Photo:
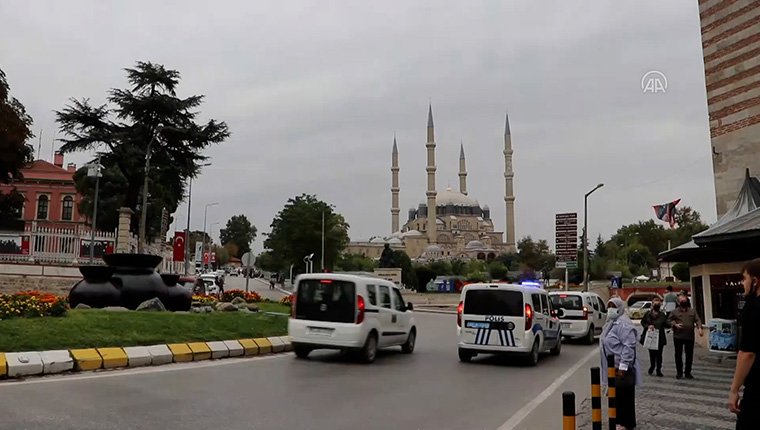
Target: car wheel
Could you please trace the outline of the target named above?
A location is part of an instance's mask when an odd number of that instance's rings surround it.
[[[558,338],[557,343],[550,351],[551,354],[555,356],[559,356],[561,352],[562,342],[561,338]]]
[[[302,359],[306,359],[312,350],[311,348],[299,345],[293,345],[293,350],[297,358]]]
[[[527,357],[528,361],[529,366],[535,366],[538,364],[539,358],[539,339],[536,339],[534,342],[531,350]]]
[[[371,363],[375,361],[377,353],[377,336],[373,331],[367,338],[364,345],[361,350],[360,353],[361,360],[365,363]]]
[[[413,352],[415,347],[416,339],[416,328],[413,327],[410,332],[406,342],[403,344],[401,348],[403,353],[408,354],[414,353]]]
[[[475,354],[469,351],[460,348],[458,351],[459,359],[460,361],[465,363],[469,363],[475,355]]]
[[[595,334],[594,327],[592,324],[589,328],[588,332],[584,338],[586,343],[590,345],[594,343],[595,338]]]

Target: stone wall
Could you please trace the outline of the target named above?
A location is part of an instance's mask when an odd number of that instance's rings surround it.
[[[80,279],[68,277],[57,277],[24,275],[0,275],[0,293],[4,294],[25,291],[37,290],[43,292],[52,293],[58,295],[67,295],[73,286]]]

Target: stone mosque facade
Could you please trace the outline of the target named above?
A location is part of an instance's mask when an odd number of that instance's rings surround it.
[[[350,242],[345,252],[365,255],[371,258],[379,258],[386,244],[395,250],[404,250],[413,260],[428,261],[447,259],[473,259],[490,260],[500,253],[516,252],[513,178],[512,159],[513,153],[508,115],[506,119],[504,138],[504,166],[506,221],[506,232],[496,231],[489,207],[481,204],[468,194],[466,162],[464,147],[460,144],[459,171],[459,190],[455,191],[450,188],[439,192],[436,188],[435,138],[432,106],[429,106],[426,144],[427,160],[426,171],[427,183],[426,200],[414,208],[409,209],[407,221],[400,226],[399,191],[399,153],[395,137],[393,142],[391,172],[391,234],[387,236],[377,236],[365,241]]]

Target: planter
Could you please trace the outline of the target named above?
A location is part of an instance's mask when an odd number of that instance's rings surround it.
[[[72,289],[70,295],[70,301],[72,308],[81,302],[95,308],[101,308],[109,306],[120,306],[133,310],[143,302],[157,297],[169,311],[186,311],[190,309],[192,292],[177,285],[179,275],[160,275],[154,271],[163,259],[159,256],[144,254],[110,254],[103,257],[107,267],[97,266],[83,266],[79,268],[85,279],[76,284]]]

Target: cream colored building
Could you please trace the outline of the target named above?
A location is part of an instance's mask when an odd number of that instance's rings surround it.
[[[505,183],[506,239],[503,232],[496,230],[487,205],[481,206],[479,202],[468,194],[466,162],[464,147],[460,144],[459,171],[459,191],[448,189],[439,192],[436,188],[435,140],[432,107],[429,107],[426,146],[427,154],[426,167],[427,183],[426,200],[414,208],[409,209],[407,221],[401,226],[399,218],[399,155],[396,138],[393,143],[391,171],[392,175],[391,192],[391,234],[387,236],[377,236],[364,241],[353,241],[348,246],[346,252],[360,254],[373,258],[379,258],[386,243],[394,250],[403,250],[414,260],[461,259],[491,259],[501,253],[515,252],[516,248],[514,218],[514,195],[513,182],[511,133],[507,116],[506,120],[503,153],[505,162],[504,175]]]

